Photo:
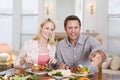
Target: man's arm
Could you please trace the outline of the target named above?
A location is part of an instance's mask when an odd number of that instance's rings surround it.
[[[106,58],[106,56],[104,52],[99,50],[99,51],[96,52],[90,56],[90,60],[92,61],[92,65],[95,66],[96,66],[102,63],[102,61],[103,63]]]
[[[56,48],[56,57],[55,55],[57,62],[56,67],[60,69],[66,69],[68,67],[64,62],[61,52],[61,48],[59,47],[62,47],[58,44]]]
[[[90,59],[92,62],[93,63],[95,64],[93,65],[97,65],[103,62],[106,58],[106,51],[104,47],[103,48],[103,44],[102,46],[99,41],[95,38],[93,37],[89,37],[88,41],[91,47],[91,50]]]
[[[101,63],[105,61],[106,57],[105,53],[103,51],[99,51],[96,53],[101,55]]]

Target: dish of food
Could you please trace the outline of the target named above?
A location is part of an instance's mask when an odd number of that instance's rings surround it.
[[[70,67],[71,72],[75,73],[84,74],[88,74],[89,73],[89,69],[87,67],[80,65],[79,66],[71,68]]]
[[[93,75],[94,73],[89,71],[89,69],[87,67],[80,65],[79,66],[71,68],[70,69],[73,74],[74,72],[76,76],[84,76]]]
[[[38,75],[43,75],[48,74],[48,73],[50,70],[51,69],[47,66],[34,64],[31,69],[26,69],[26,72]]]
[[[86,74],[76,73],[73,75],[80,76],[87,76],[95,74],[92,72],[90,72]]]
[[[85,77],[76,76],[72,76],[67,80],[91,80],[89,78],[84,76]]]
[[[48,75],[53,77],[54,78],[58,80],[60,79],[64,79],[70,77],[72,74],[70,70],[69,69],[67,70],[60,69],[58,70],[54,70],[48,73]]]
[[[35,75],[28,74],[26,75],[20,75],[22,76],[18,75],[15,75],[8,78],[7,80],[40,80],[42,79],[38,77]]]
[[[48,74],[48,71],[32,71],[32,69],[26,69],[26,72],[38,75],[43,75]]]
[[[55,79],[60,80],[67,79],[67,77],[57,76],[51,76]]]
[[[47,72],[51,70],[50,69],[48,66],[35,64],[33,65],[31,70],[35,72],[39,72],[37,71],[42,72],[42,71],[45,72],[43,71]]]

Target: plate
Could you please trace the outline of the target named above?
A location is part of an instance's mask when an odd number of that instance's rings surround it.
[[[94,73],[92,72],[90,72],[86,74],[76,73],[74,73],[74,75],[79,76],[85,76],[94,75]]]
[[[54,70],[50,72],[48,72],[48,75],[54,78],[54,79],[61,80],[67,79],[68,80],[68,77],[70,76],[55,76],[51,75],[57,72],[62,71],[64,70],[62,70]]]
[[[52,76],[52,73],[54,72],[50,72],[47,74],[55,79],[60,80],[67,79],[69,77],[57,76]]]
[[[26,72],[38,75],[45,75],[49,73],[45,71],[39,72],[41,71],[33,71],[30,69],[26,69]]]
[[[53,78],[59,80],[68,79],[68,77],[56,76],[52,76]]]

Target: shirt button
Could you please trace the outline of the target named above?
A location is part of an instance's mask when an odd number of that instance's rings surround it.
[[[73,57],[76,58],[76,56]]]
[[[74,49],[75,51],[75,48]]]

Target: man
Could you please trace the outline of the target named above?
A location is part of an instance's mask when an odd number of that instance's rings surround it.
[[[56,55],[57,63],[58,68],[63,69],[65,69],[69,67],[76,67],[80,64],[87,66],[91,65],[93,66],[97,66],[105,60],[106,56],[105,55],[105,51],[103,47],[102,49],[102,47],[98,40],[90,36],[85,35],[81,34],[80,33],[81,27],[81,23],[78,17],[74,15],[71,15],[67,17],[64,22],[64,28],[68,36],[69,37],[67,37],[59,42],[57,45]]]

